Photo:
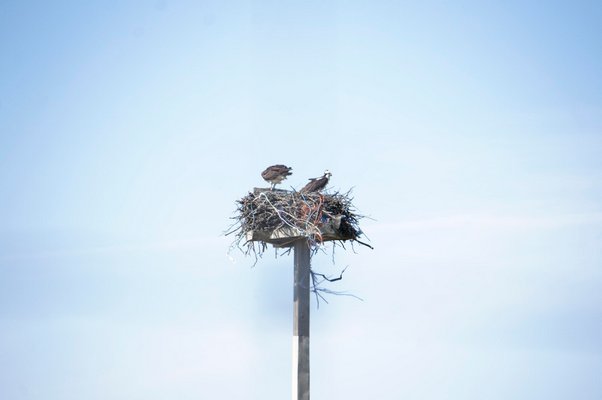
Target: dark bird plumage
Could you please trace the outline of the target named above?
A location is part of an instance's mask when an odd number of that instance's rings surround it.
[[[309,178],[310,182],[303,187],[300,192],[304,193],[311,192],[318,192],[326,187],[332,174],[326,169],[323,176],[318,178]]]
[[[266,168],[261,174],[262,178],[268,182],[272,184],[271,189],[273,190],[276,184],[278,184],[292,174],[292,168],[281,164],[276,164],[278,165],[273,165]]]

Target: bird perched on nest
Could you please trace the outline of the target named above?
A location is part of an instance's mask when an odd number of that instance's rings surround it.
[[[273,190],[276,184],[280,183],[290,175],[292,174],[292,168],[281,164],[276,164],[278,165],[273,165],[266,168],[261,174],[262,178],[267,182],[271,183],[271,190]]]
[[[322,177],[316,178],[309,178],[310,182],[303,187],[300,191],[302,193],[314,192],[318,192],[326,187],[328,183],[330,178],[332,175],[330,171],[326,170]]]

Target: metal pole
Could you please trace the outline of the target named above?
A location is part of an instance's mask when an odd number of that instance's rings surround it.
[[[293,363],[292,376],[292,400],[309,400],[310,396],[309,340],[310,334],[309,328],[310,314],[310,248],[307,239],[295,241],[294,248],[294,298],[293,321],[293,355],[292,359]]]

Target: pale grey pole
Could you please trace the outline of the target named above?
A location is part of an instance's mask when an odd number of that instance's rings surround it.
[[[294,299],[293,322],[293,349],[292,360],[293,364],[292,373],[292,400],[309,400],[310,396],[310,365],[309,361],[310,313],[310,247],[307,239],[296,240],[294,247]]]

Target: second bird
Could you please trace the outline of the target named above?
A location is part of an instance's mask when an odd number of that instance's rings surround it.
[[[300,192],[304,193],[313,192],[318,192],[325,188],[328,183],[330,178],[332,175],[330,171],[326,170],[323,176],[318,178],[309,178],[310,182],[303,187]]]

